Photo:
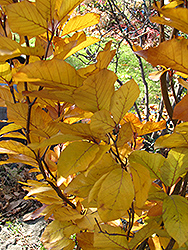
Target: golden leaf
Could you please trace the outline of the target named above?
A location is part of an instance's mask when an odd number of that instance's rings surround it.
[[[187,74],[188,67],[188,63],[187,59],[188,53],[187,49],[188,43],[187,39],[182,38],[176,39],[178,38],[173,38],[175,39],[170,40],[160,43],[158,47],[156,47],[150,48],[146,50],[142,50],[135,52],[135,53],[143,58],[154,66],[161,65]],[[184,53],[179,54],[179,51],[184,51]]]
[[[113,117],[117,124],[120,123],[121,120],[124,116],[127,111],[131,108],[138,97],[140,92],[139,88],[135,81],[132,78],[131,80],[127,82],[116,91],[115,92],[112,97],[111,99],[110,108],[110,112],[112,113]]]
[[[106,69],[103,69],[97,73],[92,75],[85,80],[82,86],[75,90],[74,95],[75,102],[77,106],[84,110],[95,112],[99,110],[104,109],[109,110],[111,96],[113,95],[114,91],[114,84],[117,79],[117,77],[113,72]]]
[[[70,1],[61,0],[59,5],[58,1],[57,0],[58,12],[59,18],[61,19],[71,12],[73,10],[82,2],[84,1],[82,0],[68,0]]]
[[[112,131],[115,127],[115,125],[116,125],[111,116],[108,110],[102,109],[102,110],[95,112],[93,116],[91,117],[91,121],[90,125],[91,131],[93,131],[94,134],[98,134],[98,135],[103,137],[104,136],[108,133]]]
[[[1,127],[0,134],[1,135],[12,132],[12,131],[16,131],[17,130],[22,129],[22,126],[14,124],[15,123],[10,123],[12,124],[9,124],[5,126],[2,128]]]
[[[77,210],[67,206],[60,206],[60,205],[55,208],[57,209],[54,209],[53,214],[55,219],[61,221],[68,221],[73,220],[80,219],[85,215],[83,215]]]
[[[96,248],[93,246],[94,240],[94,233],[92,232],[81,232],[83,233],[79,233],[76,235],[78,243],[81,248],[85,250],[97,250],[100,248]]]
[[[117,145],[119,147],[123,147],[125,143],[129,142],[127,141],[132,141],[133,139],[133,131],[130,123],[128,122],[124,124],[123,124],[120,129],[118,136]]]
[[[167,195],[163,190],[158,187],[153,184],[155,183],[152,183],[152,185],[149,191],[148,198],[149,201],[157,200],[161,201],[165,200],[164,199]]]
[[[130,207],[134,197],[134,189],[132,181],[129,173],[119,167],[119,169],[112,170],[107,176],[104,180],[101,186],[100,190],[98,194],[98,212],[100,217],[104,222],[114,220],[119,218],[125,214]]]
[[[96,218],[99,223],[101,222],[101,221],[99,216],[96,210],[92,209],[93,210],[88,209],[87,212],[87,213],[83,218],[75,220],[75,222],[80,229],[84,230],[88,230],[93,231],[96,224]]]
[[[54,13],[56,5],[56,0],[37,0],[36,2],[36,6],[38,11],[42,16],[45,20],[51,21],[53,19],[54,15]]]
[[[164,226],[167,231],[171,237],[172,237],[176,240],[180,247],[187,241],[188,237],[188,201],[183,197],[176,195],[170,195],[172,196],[168,196],[164,199],[163,206],[163,218]]]
[[[136,163],[131,163],[131,165],[130,169],[132,174],[134,189],[135,189],[136,203],[135,202],[136,207],[141,208],[142,208],[144,204],[148,197],[148,195],[151,185],[152,182],[150,177],[150,173],[148,169],[140,164]]]
[[[177,7],[179,8],[164,8],[158,9],[161,15],[160,17],[156,16],[150,17],[150,20],[157,23],[170,26],[175,28],[185,33],[188,33],[188,10],[185,8]]]
[[[168,154],[168,156],[160,170],[162,179],[166,186],[170,186],[170,187],[175,183],[177,179],[188,171],[187,160],[188,162],[188,148],[174,148],[173,150],[172,148]]]
[[[10,65],[7,63],[3,63],[1,64],[0,62],[0,80],[5,82],[9,81],[8,82],[11,80],[12,76],[11,69],[10,70]]]
[[[45,33],[47,29],[47,23],[45,19],[41,16],[37,9],[31,2],[27,1],[23,1],[23,2],[16,3],[6,6],[6,10],[8,14],[8,20],[10,27],[12,31],[24,36],[28,35],[31,36],[36,36],[40,34]]]
[[[62,36],[66,35],[72,32],[84,29],[85,28],[89,27],[98,23],[101,16],[95,13],[88,13],[82,16],[77,16],[70,19],[63,29]]]
[[[68,175],[82,171],[85,171],[88,167],[90,162],[95,158],[95,154],[98,152],[99,148],[96,144],[94,144],[84,141],[78,142],[73,142],[67,146],[63,152],[61,154],[57,165],[58,167],[58,174],[64,177],[68,177]]]
[[[83,79],[81,78],[73,67],[64,61],[58,59],[54,59],[46,61],[40,61],[27,65],[24,67],[18,72],[13,76],[16,82],[17,81],[26,82],[28,81],[33,84],[39,85],[51,88],[55,88],[54,87],[62,89],[74,89],[82,85]],[[64,72],[61,75],[60,72]]]
[[[0,0],[0,5],[7,5],[12,3],[12,0]]]
[[[150,172],[151,178],[154,179],[161,179],[161,175],[159,171],[165,160],[165,158],[160,154],[149,153],[145,151],[135,151],[133,152],[132,152],[129,158],[130,164],[135,163],[141,164],[142,165],[146,167]]]
[[[122,228],[118,227],[114,227],[106,224],[101,224],[100,226],[102,230],[102,233],[96,224],[96,227],[95,225],[94,240],[94,247],[96,247],[98,249],[102,248],[110,250],[116,250],[123,249],[127,250],[128,248],[128,244],[125,232]]]

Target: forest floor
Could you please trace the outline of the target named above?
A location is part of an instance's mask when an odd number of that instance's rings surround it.
[[[33,178],[32,174],[29,173],[30,167],[22,164],[8,164],[6,165],[0,165],[0,250],[34,250],[36,249],[41,250],[45,249],[40,242],[40,238],[45,227],[47,223],[42,217],[37,218],[33,219],[29,216],[31,212],[35,210],[41,206],[41,203],[35,200],[25,200],[23,199],[27,192],[23,189],[23,185],[18,182],[25,182],[29,179]],[[0,159],[3,160],[3,158]]]

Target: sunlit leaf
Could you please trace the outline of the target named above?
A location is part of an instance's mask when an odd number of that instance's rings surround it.
[[[79,76],[74,68],[69,64],[64,61],[57,59],[53,59],[49,61],[40,61],[27,65],[24,67],[17,73],[14,76],[15,81],[27,82],[28,81],[33,84],[54,88],[54,87],[62,89],[74,89],[79,86],[82,85],[83,79]],[[62,72],[64,73],[59,73]]]
[[[102,229],[102,233],[96,224],[94,236],[94,247],[96,247],[98,249],[102,248],[110,250],[127,249],[128,249],[128,244],[127,239],[125,233],[125,231],[119,227],[113,227],[109,225],[105,224],[101,224],[100,227]]]
[[[4,63],[0,64],[0,80],[2,81],[6,81],[4,82],[8,81],[8,83],[11,79],[12,77],[11,68],[10,70],[10,65],[7,63]]]
[[[58,172],[61,176],[66,177],[71,174],[86,170],[87,169],[90,162],[94,159],[95,155],[99,149],[97,145],[87,142],[81,141],[83,142],[74,142],[68,145],[63,152],[62,152],[58,162]]]
[[[52,20],[54,16],[54,12],[56,4],[56,0],[37,0],[36,3],[36,5],[37,9],[44,19],[50,21]]]
[[[132,181],[129,173],[124,170],[120,168],[114,170],[110,172],[103,182],[101,186],[100,190],[98,194],[98,211],[100,218],[104,221],[109,221],[117,219],[125,214],[126,214],[126,212],[130,207],[134,197],[134,189]]]
[[[140,164],[136,163],[131,163],[131,165],[130,169],[132,174],[133,180],[134,190],[135,188],[136,204],[135,202],[136,207],[141,208],[144,204],[148,196],[148,195],[151,185],[152,182],[150,177],[150,173],[148,169]]]
[[[10,133],[11,131],[15,131],[21,129],[22,127],[22,126],[14,124],[15,123],[11,123],[7,125],[2,128],[1,127],[0,134],[0,135],[7,134],[5,133]]]
[[[83,86],[82,86],[75,90],[74,95],[75,102],[77,106],[84,110],[95,112],[99,110],[104,109],[109,110],[111,96],[113,95],[114,91],[114,84],[117,79],[117,77],[113,72],[106,69],[103,69],[97,73],[93,75],[92,75],[85,80]]]
[[[188,201],[183,197],[176,195],[172,195],[165,198],[163,204],[163,220],[165,228],[171,237],[172,237],[176,240],[180,247],[187,241],[188,237]]]
[[[127,123],[123,124],[121,127],[118,135],[117,146],[120,147],[124,146],[125,143],[129,141],[132,141],[133,137],[133,131],[131,127],[131,125],[128,121]]]
[[[164,163],[160,170],[163,181],[167,186],[172,186],[180,176],[188,171],[187,160],[188,162],[188,148],[174,148],[173,150],[172,148],[168,154],[167,160]]]
[[[163,9],[163,8],[157,10],[160,12],[161,16],[155,16],[150,18],[151,21],[154,22],[161,24],[170,26],[175,28],[185,33],[188,33],[188,17],[187,19],[188,14],[188,10],[185,8],[177,7],[179,8],[167,8]]]
[[[98,14],[94,13],[88,13],[82,16],[77,16],[70,19],[63,29],[62,36],[63,36],[72,32],[84,29],[84,28],[97,24],[99,22],[100,16]]]
[[[187,49],[188,43],[187,39],[181,38],[179,39],[175,38],[171,40],[170,40],[160,43],[158,47],[153,47],[145,50],[141,50],[136,52],[135,53],[143,58],[154,66],[160,65],[185,73],[187,73],[188,67],[188,63],[187,59],[188,53]],[[179,53],[179,51],[183,51],[185,53]]]
[[[131,80],[127,82],[116,91],[115,92],[112,97],[110,105],[110,112],[111,112],[116,123],[119,123],[124,116],[127,111],[131,108],[138,97],[140,92],[139,88],[135,81],[132,78]]]
[[[55,209],[53,213],[56,220],[62,221],[66,221],[78,219],[80,219],[85,215],[83,215],[77,210],[67,206],[58,206],[57,209]]]
[[[59,6],[57,7],[59,7],[58,12],[59,17],[62,18],[64,17],[77,7],[82,1],[83,3],[83,0],[71,0],[67,1],[63,0],[62,2],[62,0],[60,1],[61,5]]]
[[[130,164],[132,163],[136,163],[140,164],[144,166],[150,171],[150,175],[152,179],[161,179],[161,175],[159,171],[165,160],[165,158],[160,154],[149,153],[145,151],[135,151],[133,152],[132,152],[129,158]]]
[[[153,234],[154,234],[157,229],[159,229],[159,225],[154,220],[152,221],[141,229],[135,234],[133,239],[131,240],[129,244],[129,248],[132,249],[135,247],[144,240]]]
[[[36,36],[40,34],[45,33],[47,30],[47,23],[45,19],[41,16],[37,9],[31,2],[27,1],[23,1],[23,2],[16,3],[6,6],[6,10],[8,14],[8,20],[10,27],[12,31],[24,36],[28,35],[32,36]]]
[[[7,5],[12,3],[12,0],[0,0],[0,4],[3,5]]]

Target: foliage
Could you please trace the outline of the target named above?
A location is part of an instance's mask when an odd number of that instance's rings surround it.
[[[26,1],[14,3],[9,0],[0,2],[2,6],[1,20],[2,28],[0,42],[1,79],[6,85],[1,87],[1,103],[7,106],[9,124],[0,131],[3,138],[9,137],[13,139],[0,142],[1,153],[7,153],[9,158],[6,162],[20,162],[33,166],[32,171],[37,173],[37,180],[28,180],[24,185],[28,193],[25,199],[36,199],[45,205],[38,211],[34,211],[36,217],[40,212],[46,219],[50,217],[54,219],[46,228],[41,239],[45,248],[71,250],[75,247],[85,249],[172,249],[188,249],[188,216],[187,211],[188,203],[186,195],[187,180],[187,139],[188,123],[178,124],[173,134],[160,137],[155,144],[157,148],[165,147],[172,148],[166,158],[160,154],[147,152],[141,149],[143,145],[141,136],[166,128],[166,121],[154,122],[141,122],[135,115],[128,112],[138,97],[140,92],[137,83],[132,79],[125,83],[116,90],[114,85],[117,80],[116,74],[106,68],[115,55],[116,51],[111,49],[111,42],[107,43],[103,50],[99,52],[94,63],[84,68],[76,69],[64,60],[81,49],[97,42],[98,39],[86,35],[81,29],[98,23],[100,17],[94,13],[70,18],[69,14],[83,1],[78,0],[62,1],[51,0],[47,1],[39,0],[33,3]],[[188,41],[183,38],[175,38],[161,44],[157,47],[145,50],[136,47],[136,53],[155,65],[161,65],[186,73],[187,69],[186,52],[184,44]],[[161,73],[161,82],[163,95],[166,108],[175,126],[176,122],[169,110],[169,102],[165,102],[168,96],[164,90],[164,85],[166,70]],[[19,43],[15,41],[12,32],[18,33],[20,39]],[[156,7],[163,17],[168,6],[161,9]],[[34,47],[29,46],[32,37],[36,38]],[[176,14],[167,17],[172,19],[171,26],[177,13],[171,12]],[[179,28],[183,25],[178,18]],[[167,55],[167,50],[169,57],[159,55]]]

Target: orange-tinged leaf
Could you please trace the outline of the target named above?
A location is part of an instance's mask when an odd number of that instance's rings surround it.
[[[177,7],[179,8],[164,8],[158,9],[161,15],[159,18],[159,16],[155,16],[150,18],[151,21],[154,22],[161,24],[170,26],[175,28],[185,33],[188,33],[188,10],[185,8]]]
[[[141,229],[135,234],[133,239],[129,242],[129,248],[132,249],[135,247],[144,240],[156,232],[156,230],[160,228],[156,221],[154,220],[152,221]]]
[[[124,116],[127,111],[131,108],[138,97],[140,92],[139,88],[135,81],[132,78],[131,80],[127,82],[116,91],[115,92],[111,98],[110,109],[111,114],[112,112],[113,118],[116,122],[117,123],[119,123]]]
[[[180,39],[173,38],[175,39],[170,40],[160,43],[158,47],[153,47],[146,50],[142,50],[135,52],[135,53],[143,58],[154,66],[160,65],[185,73],[187,73],[188,67],[188,61],[187,59],[188,53],[187,49],[188,43],[187,39],[182,38]],[[183,53],[179,53],[179,51],[183,51]]]
[[[102,233],[96,224],[94,235],[94,247],[96,247],[98,249],[102,248],[110,250],[126,249],[127,250],[128,248],[128,244],[125,232],[122,228],[118,227],[114,227],[107,224],[101,224],[100,226],[102,230]]]
[[[132,152],[129,158],[130,164],[133,163],[138,163],[144,166],[150,171],[150,175],[152,179],[161,179],[161,175],[159,171],[159,170],[163,164],[165,160],[165,158],[160,154],[149,153],[145,151],[136,151]]]
[[[172,237],[176,240],[180,247],[187,241],[188,237],[188,201],[183,197],[176,195],[170,195],[172,196],[168,196],[164,199],[163,206],[163,218],[164,226],[167,231],[171,237]]]
[[[175,183],[177,179],[188,171],[187,160],[188,162],[188,148],[174,148],[173,150],[172,148],[168,154],[168,156],[160,170],[162,179],[166,186],[170,186],[170,187]]]
[[[0,5],[7,5],[12,3],[12,0],[0,0]]]
[[[0,96],[1,106],[6,106],[5,103],[7,101],[14,103],[13,102],[13,98],[9,89],[5,86],[0,86]]]
[[[128,122],[124,124],[123,124],[120,129],[118,136],[117,145],[119,147],[123,147],[125,143],[129,142],[127,141],[132,141],[133,139],[133,131],[130,123]]]
[[[150,216],[161,216],[162,214],[162,203],[158,203],[150,209],[147,215]]]
[[[101,135],[102,137],[106,135],[106,134],[110,132],[114,129],[116,124],[115,123],[112,118],[108,110],[102,109],[102,110],[95,112],[93,116],[92,115],[91,120],[90,127],[92,132],[93,130],[93,133]]]
[[[76,236],[78,243],[81,248],[85,250],[96,250],[99,248],[95,248],[93,245],[94,241],[94,233],[92,232],[81,232],[83,233],[78,233]]]
[[[179,103],[177,103],[174,109],[173,114],[173,119],[177,119],[183,121],[188,121],[188,107],[187,109],[188,101],[188,94],[184,96]]]
[[[104,109],[109,110],[111,96],[113,95],[114,91],[114,84],[117,79],[117,77],[113,72],[106,69],[103,69],[97,73],[92,75],[85,80],[82,86],[75,90],[74,95],[75,102],[77,106],[84,110],[95,112],[99,110]]]
[[[39,85],[52,88],[69,89],[74,89],[82,85],[83,79],[81,78],[73,67],[64,61],[58,59],[54,59],[46,61],[40,61],[27,65],[24,67],[17,73],[14,76],[15,81],[27,82],[28,81],[33,84]],[[59,73],[62,72],[64,73]]]
[[[55,8],[56,4],[56,0],[37,0],[36,3],[36,5],[37,9],[44,19],[50,21],[53,19],[54,15]]]
[[[47,30],[47,23],[45,19],[41,16],[37,9],[31,2],[27,1],[23,1],[23,2],[16,3],[6,6],[6,10],[8,14],[8,19],[9,25],[12,31],[24,36],[28,35],[31,36],[36,36],[40,34],[45,33]]]
[[[63,29],[62,36],[66,35],[72,32],[84,29],[85,28],[89,27],[98,23],[100,18],[100,16],[98,14],[94,13],[88,13],[82,16],[77,16],[70,19]]]
[[[98,208],[98,212],[100,217],[104,222],[114,220],[119,218],[125,214],[130,207],[134,197],[134,189],[132,181],[129,173],[124,170],[120,168],[119,168],[110,172],[104,180],[101,186],[100,190],[98,194],[98,202],[97,200]]]
[[[85,171],[88,167],[91,161],[95,158],[95,154],[98,152],[99,148],[96,144],[91,143],[84,141],[80,141],[82,142],[73,142],[67,146],[63,152],[62,152],[58,162],[58,174],[64,177],[68,177],[68,175],[82,171]]]
[[[130,168],[132,175],[134,188],[135,190],[135,196],[136,204],[135,202],[136,207],[141,208],[142,208],[145,202],[148,197],[148,195],[151,185],[152,182],[150,177],[150,173],[148,169],[140,164],[136,163],[131,163],[131,167]]]

